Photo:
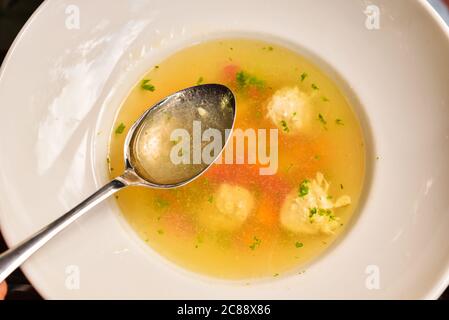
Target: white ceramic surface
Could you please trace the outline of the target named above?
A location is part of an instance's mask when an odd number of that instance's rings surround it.
[[[256,282],[229,282],[206,278],[183,270],[162,258],[141,242],[123,220],[113,200],[97,208],[58,237],[27,262],[22,269],[44,298],[266,298],[273,299],[328,298],[437,298],[449,283],[449,93],[449,32],[441,20],[425,1],[397,0],[280,0],[272,1],[250,0],[240,1],[180,0],[80,1],[53,0],[43,4],[20,33],[3,64],[0,76],[0,214],[1,230],[9,245],[14,245],[70,208],[106,181],[106,143],[115,112],[131,87],[147,69],[175,50],[207,38],[241,34],[270,39],[298,48],[329,69],[334,77],[340,78],[343,89],[351,94],[367,135],[370,164],[364,204],[349,231],[324,256],[308,266],[305,273]],[[365,7],[376,4],[381,10],[380,30],[368,30],[365,26]],[[67,29],[65,23],[75,1],[80,15],[80,29]],[[366,283],[371,266],[379,269],[380,285],[379,290],[368,290]],[[79,270],[79,290],[71,286],[75,270]]]

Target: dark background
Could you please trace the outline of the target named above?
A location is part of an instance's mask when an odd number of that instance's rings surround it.
[[[40,4],[43,0],[0,0],[0,61],[1,63],[14,39],[28,18]],[[16,270],[7,280],[9,289],[6,299],[25,300],[41,299],[40,295],[34,289],[20,270]],[[0,233],[0,252],[6,251],[7,247]],[[440,299],[449,300],[449,287]],[[444,0],[449,5],[449,0]]]

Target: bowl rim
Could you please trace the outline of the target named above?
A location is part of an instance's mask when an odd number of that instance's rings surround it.
[[[49,5],[50,1],[48,0],[44,0],[32,14],[17,34],[7,52],[0,66],[0,83],[4,76],[6,68],[25,34],[32,25],[40,16]],[[437,281],[429,288],[427,293],[420,298],[428,300],[434,300],[439,298],[446,289],[449,289],[449,261],[447,261],[443,273],[437,277],[441,280]],[[443,19],[432,5],[426,0],[417,0],[417,5],[420,6],[424,13],[429,14],[431,19],[445,35],[447,41],[449,42],[449,26]],[[27,279],[41,296],[45,299],[52,299],[47,293],[45,282],[29,265],[23,265],[21,268]],[[11,238],[12,231],[8,230],[2,226],[1,215],[0,216],[0,231],[6,243],[10,248],[12,243]]]

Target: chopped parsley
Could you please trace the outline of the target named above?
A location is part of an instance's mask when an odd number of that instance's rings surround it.
[[[344,187],[343,184],[340,184],[340,187],[343,191]]]
[[[318,116],[318,120],[324,125],[328,124],[327,123],[327,122],[322,114],[320,113]]]
[[[209,204],[210,203],[213,203],[214,197],[212,196],[211,195],[208,199]]]
[[[301,248],[305,245],[301,242],[296,242],[295,244],[296,248]]]
[[[311,86],[313,90],[319,90],[319,87],[315,84],[313,83]]]
[[[145,80],[142,80],[141,84],[141,88],[145,90],[153,92],[154,90],[155,92],[155,87],[149,82],[152,80],[148,79],[143,79]]]
[[[163,235],[164,234],[164,230],[160,229],[158,229],[157,232],[159,235]]]
[[[124,131],[126,127],[124,124],[125,123],[120,123],[118,127],[116,128],[115,133],[118,134],[122,134]]]
[[[282,127],[284,132],[289,132],[289,128],[286,121],[284,120],[282,120],[281,123]]]
[[[204,243],[203,242],[203,237],[200,235],[198,235],[196,239],[195,249],[196,247],[196,249],[199,248],[200,244]]]
[[[300,77],[302,83],[308,76],[308,74],[304,72],[305,73],[302,73]]]
[[[312,218],[317,212],[317,208],[311,208],[309,211],[309,218]]]
[[[321,98],[323,102],[329,102],[330,101],[327,97],[323,96]]]
[[[335,122],[337,125],[344,125],[343,120],[341,119],[336,119]]]
[[[330,209],[319,208],[317,211],[319,216],[324,216],[328,217],[329,220],[335,220],[335,216],[333,214],[332,210]],[[309,215],[309,218],[311,218],[313,217]]]
[[[173,145],[177,145],[178,143],[182,141],[182,138],[180,137],[179,136],[177,140],[171,140],[171,141]]]
[[[326,209],[320,208],[318,211],[318,213],[320,216],[329,215],[332,213],[330,209]]]
[[[261,242],[261,239],[260,239],[255,236],[254,235],[253,242],[249,247],[251,250],[255,250],[256,248],[260,246]]]
[[[196,85],[200,85],[202,82],[203,84],[204,78],[202,77],[203,76],[199,77],[196,83]]]
[[[168,201],[162,198],[157,198],[154,203],[157,208],[162,209],[166,208],[171,204]]]
[[[250,86],[254,86],[258,88],[262,88],[265,86],[265,82],[250,74],[244,71],[239,71],[236,75],[236,79],[238,87],[242,89],[246,88]]]
[[[307,195],[309,192],[309,188],[308,184],[311,182],[308,180],[304,180],[300,185],[298,191],[298,193],[299,197],[303,197]]]

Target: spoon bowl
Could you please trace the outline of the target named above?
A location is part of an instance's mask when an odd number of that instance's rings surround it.
[[[140,185],[155,188],[173,188],[187,184],[202,174],[217,158],[223,150],[234,124],[235,114],[235,98],[231,90],[225,86],[217,84],[206,84],[187,88],[177,92],[162,100],[143,113],[130,129],[127,135],[124,146],[125,176],[136,175],[139,181],[133,181]],[[221,137],[213,140],[216,152],[207,159],[200,157],[195,157],[194,152],[201,153],[201,149],[208,141],[197,141],[195,146],[195,136],[200,137],[213,130]],[[189,154],[185,162],[177,163],[172,150],[183,142],[187,144],[185,149]]]

